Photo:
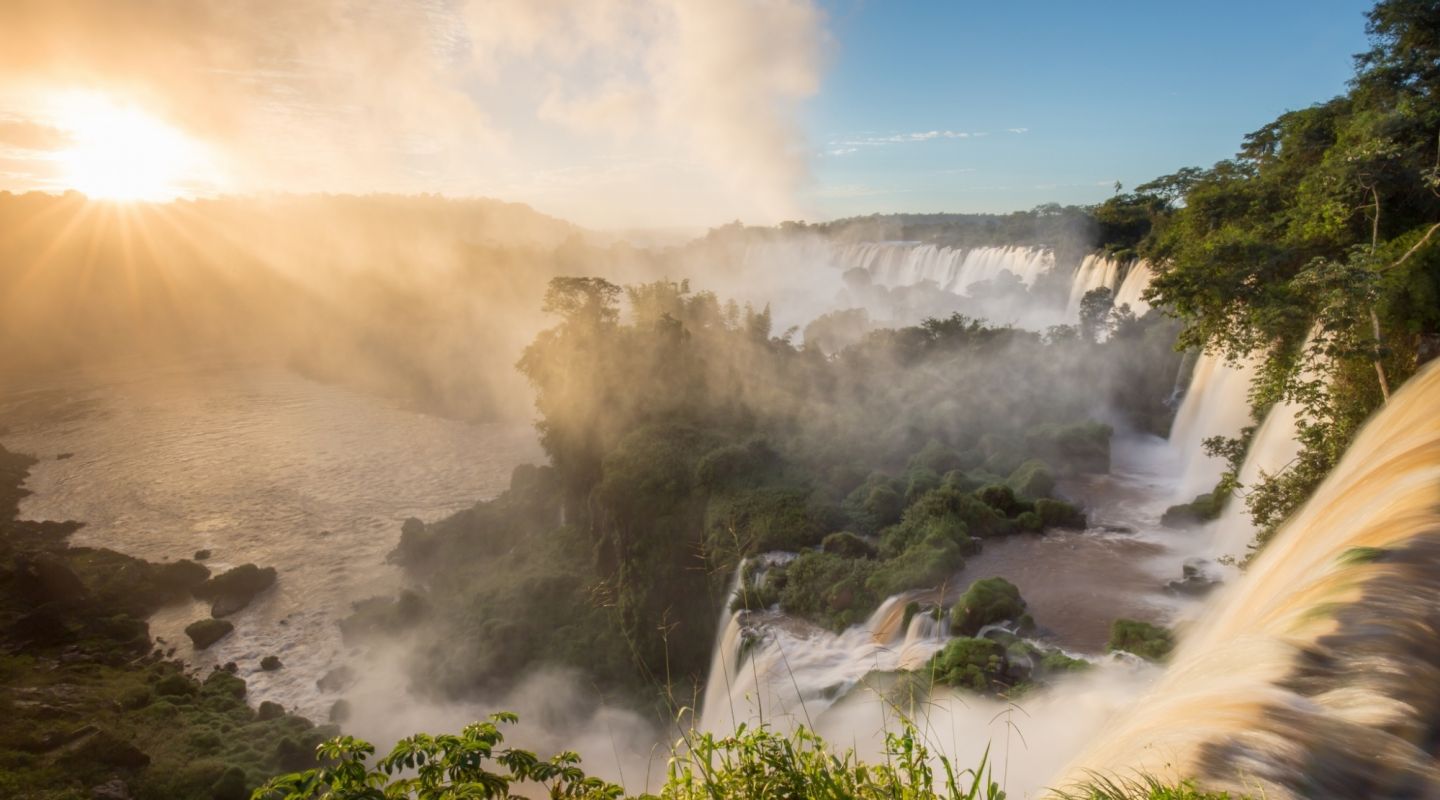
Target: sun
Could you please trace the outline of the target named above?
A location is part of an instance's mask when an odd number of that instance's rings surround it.
[[[201,148],[182,132],[136,107],[120,104],[102,95],[75,94],[57,98],[53,120],[70,138],[71,146],[56,155],[62,169],[61,180],[66,187],[80,191],[90,198],[119,201],[167,201],[190,193],[186,187],[194,184],[206,167]]]

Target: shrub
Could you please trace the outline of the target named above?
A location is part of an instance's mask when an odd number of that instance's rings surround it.
[[[975,491],[974,495],[988,506],[1005,517],[1012,517],[1028,509],[1026,504],[1020,501],[1009,486],[1002,484],[996,484],[983,487]]]
[[[712,545],[719,550],[735,548],[740,556],[777,550],[796,551],[819,544],[832,523],[838,521],[830,510],[814,505],[809,491],[803,489],[768,487],[748,490],[710,499],[706,514],[706,526]]]
[[[827,535],[822,542],[822,551],[849,558],[875,558],[877,554],[877,549],[875,545],[855,534],[847,531],[842,531]]]
[[[878,606],[880,599],[867,583],[875,568],[870,560],[846,558],[825,552],[806,551],[785,566],[784,585],[779,594],[780,607],[788,613],[804,616],[835,630],[839,630],[862,621]]]
[[[1054,489],[1056,480],[1048,465],[1039,459],[1029,459],[1013,471],[1006,480],[1006,485],[1021,496],[1033,499],[1048,497]]]

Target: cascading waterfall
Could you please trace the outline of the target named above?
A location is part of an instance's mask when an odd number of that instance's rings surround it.
[[[1092,254],[1083,259],[1073,278],[1066,309],[1067,316],[1072,319],[1078,319],[1082,300],[1085,294],[1097,288],[1115,288],[1120,274],[1122,264],[1111,258],[1098,254]]]
[[[1137,260],[1131,264],[1114,297],[1114,302],[1116,309],[1126,304],[1137,317],[1142,316],[1150,310],[1150,304],[1143,299],[1143,295],[1153,278],[1153,273],[1148,262],[1144,260]]]
[[[865,623],[835,634],[786,620],[771,612],[740,611],[730,615],[722,629],[707,684],[700,728],[707,731],[731,731],[740,723],[761,721],[813,727],[815,719],[873,671],[913,669],[922,665],[945,643],[947,623],[924,612],[914,614],[906,624],[906,606],[928,593],[908,592],[888,598]]]
[[[1170,780],[1193,776],[1207,786],[1271,798],[1440,797],[1440,774],[1433,754],[1440,735],[1440,644],[1435,615],[1440,605],[1440,414],[1440,365],[1432,364],[1402,387],[1360,433],[1340,463],[1237,582],[1223,590],[1184,639],[1158,684],[1071,765],[1059,785],[1082,782],[1095,772],[1127,777],[1139,772]]]
[[[1204,452],[1203,443],[1206,438],[1217,436],[1237,436],[1250,422],[1249,390],[1258,366],[1252,358],[1237,366],[1227,362],[1223,356],[1205,351],[1196,361],[1191,380],[1171,427],[1169,438],[1172,454],[1181,468],[1175,496],[1176,500],[1187,501],[1214,488],[1225,467],[1221,459],[1208,457]]]
[[[1027,286],[1033,286],[1037,279],[1055,266],[1053,253],[1045,248],[1012,246],[1008,247],[954,248],[908,242],[881,242],[846,245],[839,248],[838,262],[846,268],[858,267],[868,271],[876,283],[888,286],[910,286],[929,280],[950,293],[963,294],[973,283],[994,279],[1004,270],[1013,273]]]
[[[1281,403],[1272,408],[1256,431],[1249,445],[1244,462],[1238,474],[1242,495],[1232,497],[1214,524],[1214,555],[1243,559],[1257,531],[1243,497],[1246,489],[1254,486],[1264,475],[1275,475],[1291,464],[1300,452],[1300,444],[1297,438],[1299,417],[1302,410],[1296,403]]]

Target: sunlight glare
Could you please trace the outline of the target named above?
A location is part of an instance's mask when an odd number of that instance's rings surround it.
[[[74,144],[59,155],[65,185],[95,199],[127,201],[167,201],[188,193],[184,187],[194,182],[205,165],[201,148],[182,132],[135,107],[118,104],[102,95],[74,94],[60,99],[56,104],[56,124],[70,134]]]

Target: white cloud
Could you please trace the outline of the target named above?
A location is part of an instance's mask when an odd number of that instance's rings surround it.
[[[439,191],[550,200],[549,189],[530,178],[546,170],[574,167],[610,175],[616,167],[662,157],[683,163],[697,224],[740,215],[748,219],[791,217],[808,175],[811,153],[798,119],[799,104],[818,90],[828,45],[825,16],[814,0],[416,0],[375,3],[364,0],[157,0],[124,4],[106,0],[68,0],[62,3],[24,2],[6,10],[0,33],[0,109],[27,123],[46,124],[42,100],[60,89],[99,91],[136,106],[214,147],[226,160],[233,190],[340,191]],[[547,208],[599,224],[672,224],[674,187],[615,196],[612,184],[576,185],[569,196]],[[671,182],[674,177],[640,166],[631,177]]]

